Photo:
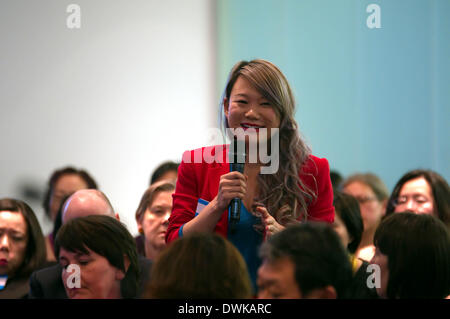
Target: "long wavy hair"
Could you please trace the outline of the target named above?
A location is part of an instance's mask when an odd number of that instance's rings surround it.
[[[225,98],[229,101],[232,89],[239,76],[243,77],[253,85],[263,97],[269,101],[280,120],[279,137],[279,149],[283,150],[279,155],[279,170],[274,174],[259,174],[258,178],[260,187],[258,201],[264,204],[275,219],[283,225],[296,222],[302,214],[305,221],[308,217],[307,208],[310,203],[316,199],[317,195],[303,183],[299,176],[299,171],[311,153],[311,151],[299,134],[298,126],[294,118],[295,110],[295,99],[291,88],[286,78],[276,65],[264,60],[257,59],[250,61],[241,61],[234,65],[229,75],[225,89],[222,96],[221,109],[221,126],[224,131],[229,127],[228,122],[223,109]]]

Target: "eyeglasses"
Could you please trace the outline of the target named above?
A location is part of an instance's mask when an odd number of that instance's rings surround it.
[[[376,197],[366,196],[354,196],[354,197],[358,202],[359,204],[363,204],[367,203],[371,201],[377,200],[377,198]]]
[[[414,204],[418,206],[423,206],[431,203],[431,201],[426,197],[422,195],[413,195],[411,196],[400,196],[393,201],[394,206],[401,206],[406,205],[411,201],[413,201]]]

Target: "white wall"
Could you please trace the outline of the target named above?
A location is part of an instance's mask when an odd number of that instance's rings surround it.
[[[148,185],[151,171],[161,162],[168,159],[181,160],[182,151],[204,145],[206,129],[216,125],[216,106],[219,99],[215,92],[214,11],[213,2],[206,0],[158,0],[109,1],[103,0],[35,1],[0,0],[0,197],[23,197],[21,189],[24,183],[34,185],[43,192],[50,174],[56,169],[70,164],[88,170],[95,178],[133,234],[137,232],[134,220],[134,214],[142,194]],[[75,3],[81,7],[81,29],[70,29],[66,27],[67,5]],[[29,201],[38,216],[46,233],[52,228],[44,218],[40,201]]]

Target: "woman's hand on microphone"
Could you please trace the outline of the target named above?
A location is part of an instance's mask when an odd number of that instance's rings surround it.
[[[265,237],[266,239],[272,235],[283,230],[285,227],[279,224],[272,215],[271,216],[265,206],[256,206],[256,211],[261,214],[261,219],[265,232]]]
[[[238,198],[243,199],[246,193],[247,189],[247,177],[241,173],[236,171],[234,171],[223,175],[220,177],[219,188],[217,196],[217,203],[218,211],[223,212],[229,205],[230,201],[234,198]]]

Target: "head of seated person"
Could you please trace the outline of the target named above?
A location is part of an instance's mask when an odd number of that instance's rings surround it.
[[[184,299],[188,298],[199,299],[239,299],[252,297],[252,287],[246,264],[242,256],[235,246],[225,238],[217,234],[211,233],[194,233],[182,237],[171,243],[160,255],[152,267],[149,284],[147,288],[146,297],[160,299]]]
[[[166,246],[165,236],[167,230],[172,209],[172,195],[175,190],[175,185],[173,181],[162,180],[151,185],[143,194],[135,215],[139,233],[143,235],[144,241],[145,257],[149,259],[154,260]]]
[[[0,276],[7,276],[6,289],[8,288],[8,282],[20,278],[27,278],[34,271],[44,266],[46,259],[46,252],[45,241],[38,221],[31,207],[21,200],[6,198],[0,199]]]
[[[341,239],[344,246],[348,249],[349,253],[354,254],[359,246],[364,228],[358,201],[352,196],[336,190],[334,193],[334,199],[333,204],[335,208],[335,219],[332,226]]]
[[[43,207],[46,214],[52,221],[55,221],[58,210],[64,197],[68,196],[80,189],[98,189],[97,184],[94,179],[87,171],[70,166],[66,166],[53,172],[49,180],[43,202]]]
[[[157,182],[160,181],[165,180],[172,181],[176,181],[178,173],[178,171],[179,163],[178,163],[171,161],[168,161],[161,163],[153,172],[150,179],[150,185],[152,185]]]
[[[134,239],[127,229],[117,219],[103,215],[91,215],[71,219],[65,222],[57,234],[55,245],[55,250],[60,264],[63,268],[62,277],[67,296],[71,299],[106,299],[133,298],[137,296],[139,276],[138,258]]]
[[[103,192],[98,190],[90,189],[86,189],[77,191],[68,198],[64,205],[62,216],[62,223],[64,224],[72,219],[92,215],[104,215],[112,217],[119,219],[118,214],[115,214],[112,206],[110,202]]]
[[[375,273],[374,282],[379,297],[393,299],[421,299],[425,298],[442,299],[450,294],[450,234],[444,223],[434,216],[409,212],[403,212],[398,214],[392,214],[383,220],[376,231],[374,240],[376,251],[371,263],[378,266],[379,274]]]
[[[447,182],[442,176],[435,172],[430,170],[417,169],[406,173],[397,183],[389,199],[386,211],[386,216],[396,212],[402,212],[407,210],[419,214],[430,214],[440,219],[445,224],[450,228],[450,188]]]
[[[303,224],[292,225],[270,237],[261,247],[260,252],[263,262],[258,271],[258,298],[265,299],[325,299],[346,298],[348,294],[348,288],[352,281],[352,272],[348,255],[337,234],[330,226],[324,223],[308,222]]]

